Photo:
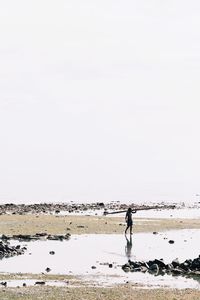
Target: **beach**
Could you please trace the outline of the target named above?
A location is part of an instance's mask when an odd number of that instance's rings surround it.
[[[133,281],[129,281],[105,285],[99,282],[98,276],[94,275],[98,278],[93,281],[93,279],[89,280],[82,273],[81,275],[58,272],[53,273],[41,272],[21,272],[16,268],[17,272],[0,272],[0,279],[2,287],[0,289],[0,299],[25,299],[29,300],[38,299],[75,299],[96,299],[109,299],[107,300],[120,299],[170,299],[174,300],[191,299],[195,300],[200,299],[200,289],[192,288],[173,288],[157,284],[156,288],[150,285],[138,283]],[[7,213],[0,215],[0,230],[1,234],[12,240],[12,237],[19,235],[32,237],[37,234],[43,236],[47,235],[56,236],[68,234],[72,238],[65,242],[74,244],[77,240],[88,239],[96,241],[113,237],[119,241],[123,240],[125,225],[124,214],[120,215],[104,215],[101,212],[97,215],[86,212],[77,214],[47,214],[35,213],[13,214]],[[138,217],[134,218],[133,239],[140,234],[147,234],[152,239],[157,235],[163,238],[166,233],[186,232],[188,229],[197,232],[200,228],[200,218],[193,219],[185,218],[142,218]],[[22,285],[22,282],[33,282],[30,284],[26,284]],[[89,250],[90,244],[88,244],[88,254],[91,255]],[[4,281],[8,283],[7,286],[3,286]],[[96,268],[102,271],[99,264]],[[63,254],[62,261],[66,260]],[[117,277],[113,276],[115,282]],[[39,281],[38,285],[33,284]],[[87,249],[87,245],[82,250]],[[8,261],[13,258],[7,258]]]

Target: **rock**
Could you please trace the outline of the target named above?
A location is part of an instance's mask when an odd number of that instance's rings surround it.
[[[168,243],[173,244],[174,244],[174,240],[169,240]]]
[[[108,266],[110,267],[108,268],[112,268],[113,266],[113,264],[111,262]]]
[[[4,282],[0,282],[0,284],[6,287],[7,286],[7,282],[6,281]]]
[[[42,237],[48,236],[47,235],[47,233],[36,233],[35,236]]]
[[[200,255],[199,257],[192,260],[190,259],[183,261],[185,262],[179,263],[179,259],[174,259],[171,263],[167,264],[164,263],[163,259],[159,259],[151,260],[146,262],[140,261],[133,261],[129,260],[128,263],[124,264],[121,268],[126,272],[147,272],[151,273],[155,275],[162,275],[166,274],[178,276],[178,275],[187,276],[200,275]]]
[[[153,264],[149,267],[149,270],[154,273],[158,273],[159,272],[159,268],[157,264],[155,263]]]
[[[43,281],[37,281],[36,280],[35,285],[45,285],[45,282]]]
[[[45,270],[46,272],[50,272],[51,270],[48,266]]]
[[[101,203],[97,203],[98,206],[103,207],[105,206],[103,202],[99,202]]]
[[[26,287],[27,286],[26,283],[23,283],[23,287]]]
[[[139,268],[141,273],[142,271],[143,273],[147,272],[148,268],[144,266],[142,266]]]
[[[177,268],[172,269],[171,271],[172,275],[182,275],[184,272],[185,271],[181,269],[177,267]]]
[[[192,270],[200,270],[200,258],[197,258],[193,260],[191,266]]]
[[[154,231],[153,233],[154,235],[158,234],[158,232]]]
[[[161,260],[156,259],[154,260],[155,264],[157,264],[160,270],[161,267],[161,269],[165,269],[166,268],[166,264]]]
[[[129,266],[126,266],[123,268],[124,272],[130,272],[130,270],[131,270]]]
[[[1,239],[6,241],[10,239],[11,238],[3,234],[1,237]]]
[[[24,253],[26,249],[21,248],[20,245],[14,246],[10,246],[9,242],[8,241],[4,242],[6,241],[0,241],[0,259],[14,256],[17,255],[19,255],[24,254]]]
[[[50,251],[49,254],[51,255],[55,255],[55,251]]]
[[[96,269],[96,266],[93,266],[90,268],[95,269]]]

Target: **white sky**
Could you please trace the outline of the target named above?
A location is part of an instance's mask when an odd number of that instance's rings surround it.
[[[195,194],[200,193],[200,143],[199,139],[200,119],[200,1],[170,0],[166,1],[156,0],[100,0],[0,0],[0,202],[71,201],[108,201],[113,200],[130,201],[197,201]]]

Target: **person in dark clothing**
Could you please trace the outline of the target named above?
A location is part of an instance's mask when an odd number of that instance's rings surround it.
[[[125,236],[126,234],[128,229],[130,228],[130,234],[132,234],[132,228],[133,222],[132,217],[132,213],[136,213],[136,212],[134,209],[133,211],[131,207],[129,207],[126,213],[125,219],[127,224],[127,226],[125,230]]]

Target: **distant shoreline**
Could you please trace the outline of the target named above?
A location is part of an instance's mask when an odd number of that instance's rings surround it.
[[[12,214],[43,213],[59,213],[62,211],[70,213],[93,211],[103,210],[112,212],[129,209],[127,207],[131,207],[136,210],[163,209],[171,209],[183,207],[178,204],[166,204],[162,203],[162,204],[157,203],[151,204],[139,204],[133,203],[129,204],[117,202],[113,202],[107,203],[102,202],[90,203],[76,203],[72,202],[68,203],[50,203],[28,204],[20,204],[8,203],[0,205],[0,214],[5,214],[7,213]]]

